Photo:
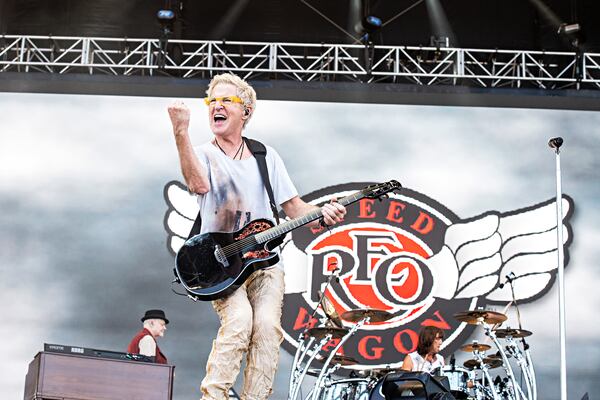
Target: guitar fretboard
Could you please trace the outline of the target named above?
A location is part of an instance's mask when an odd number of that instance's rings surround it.
[[[281,224],[255,235],[257,243],[261,244],[281,236],[299,227],[309,223],[322,217],[321,208],[314,210],[303,216],[281,223]],[[346,206],[360,200],[365,197],[364,191],[360,191],[345,197],[337,201],[342,205]]]

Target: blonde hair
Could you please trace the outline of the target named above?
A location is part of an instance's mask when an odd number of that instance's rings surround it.
[[[233,85],[237,88],[236,92],[237,96],[241,98],[244,103],[244,109],[251,109],[249,112],[248,117],[244,122],[243,128],[245,127],[252,115],[256,107],[256,93],[253,87],[244,80],[238,76],[230,73],[222,73],[224,74],[215,75],[210,82],[206,94],[210,97],[216,85],[221,84],[229,84]]]

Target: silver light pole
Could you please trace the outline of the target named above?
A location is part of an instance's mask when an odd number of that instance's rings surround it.
[[[556,205],[557,227],[558,263],[559,299],[559,329],[560,351],[560,372],[561,400],[567,400],[567,385],[566,362],[566,334],[565,301],[564,268],[564,257],[563,234],[562,224],[563,219],[562,200],[561,175],[560,160],[560,148],[563,143],[563,139],[559,137],[549,139],[548,144],[555,151],[556,157]]]

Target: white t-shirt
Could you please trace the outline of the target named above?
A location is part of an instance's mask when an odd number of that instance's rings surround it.
[[[427,360],[417,352],[408,353],[413,363],[412,371],[421,371],[430,373],[434,370],[439,367],[443,367],[445,365],[443,357],[439,354],[435,354],[435,361],[431,362]]]
[[[211,188],[209,192],[198,196],[198,203],[200,207],[202,220],[201,233],[212,232],[230,232],[237,231],[249,222],[256,219],[263,218],[274,220],[267,193],[262,180],[256,159],[252,157],[241,160],[232,160],[213,144],[209,142],[195,148],[198,159],[206,169]],[[278,153],[271,146],[265,146],[267,149],[266,162],[275,201],[279,205],[298,195],[298,194]]]

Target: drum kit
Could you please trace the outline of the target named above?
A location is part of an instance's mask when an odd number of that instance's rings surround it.
[[[340,377],[336,372],[341,368],[345,368],[359,363],[355,359],[337,354],[347,340],[365,324],[385,321],[391,318],[392,314],[386,311],[373,309],[358,309],[347,311],[339,317],[325,296],[321,296],[321,305],[326,318],[322,326],[305,329],[297,340],[299,344],[294,358],[289,383],[288,400],[373,400],[382,398],[381,394],[375,395],[374,388],[381,387],[381,383],[388,374],[396,376],[404,371],[395,368],[379,369],[353,369],[349,377]],[[445,388],[449,386],[448,397],[438,397],[445,399],[497,400],[537,400],[535,373],[528,346],[524,338],[532,334],[525,329],[498,328],[508,318],[505,314],[489,310],[477,309],[458,313],[453,316],[459,321],[482,327],[489,343],[481,343],[474,341],[461,347],[461,351],[471,353],[473,357],[465,361],[462,367],[455,365],[454,355],[450,364],[431,373],[441,382],[446,380]],[[308,375],[315,379],[314,384],[305,383],[304,387],[309,386],[307,395],[302,395],[303,384]],[[329,351],[325,352],[324,347],[332,341],[336,345]],[[343,327],[342,320],[353,323],[350,328]],[[489,353],[493,348],[496,353]]]
[[[528,346],[524,339],[533,333],[523,329],[498,328],[508,318],[505,314],[488,310],[473,310],[455,314],[454,317],[461,322],[481,326],[492,344],[480,343],[476,341],[461,347],[462,351],[474,354],[473,358],[466,360],[463,364],[464,369],[453,366],[444,368],[444,374],[449,377],[453,394],[458,398],[472,399],[513,400],[537,400],[535,373]],[[521,381],[525,387],[517,382],[516,369],[511,363],[509,358],[513,359],[520,372]],[[485,354],[494,347],[497,353]],[[496,371],[495,376],[492,380],[492,370]],[[517,340],[521,339],[520,345]]]

